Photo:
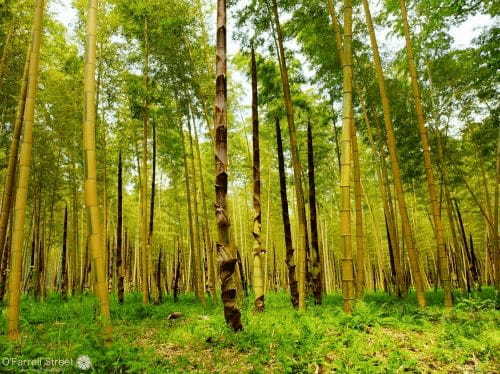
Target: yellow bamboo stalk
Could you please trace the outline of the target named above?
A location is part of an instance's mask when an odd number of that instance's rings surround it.
[[[14,209],[14,215],[11,250],[11,267],[9,275],[9,284],[7,314],[8,336],[10,340],[17,340],[19,337],[19,315],[21,288],[22,266],[22,252],[24,240],[24,231],[25,215],[30,171],[31,167],[34,116],[38,77],[39,63],[39,58],[42,35],[43,19],[45,4],[45,0],[37,0],[35,9],[33,22],[32,45],[28,77],[28,84],[25,108],[24,109],[24,120],[23,137],[21,145],[19,160],[19,171],[18,184]]]
[[[354,277],[352,251],[351,216],[351,170],[352,142],[351,144],[353,118],[352,101],[353,92],[352,87],[352,0],[344,0],[344,36],[342,53],[343,77],[343,121],[341,141],[341,170],[340,185],[341,203],[340,212],[342,247],[343,258],[342,259],[342,278],[344,305],[344,310],[347,314],[352,312],[354,296]]]
[[[400,0],[400,6],[402,15],[405,38],[409,72],[411,77],[411,83],[417,117],[420,138],[423,149],[424,164],[433,219],[439,259],[438,261],[440,276],[444,293],[444,304],[447,308],[453,306],[450,277],[448,265],[448,258],[445,244],[444,231],[441,217],[441,213],[433,174],[428,133],[426,126],[420,90],[415,62],[413,47],[408,19],[406,4],[405,0]]]
[[[197,274],[195,285],[195,293],[202,304],[205,304],[205,293],[203,268],[202,263],[203,257],[201,249],[201,243],[200,236],[201,226],[199,222],[198,205],[198,196],[197,179],[194,155],[194,148],[192,136],[190,116],[187,119],[189,144],[190,146],[189,155],[192,172],[193,202],[194,224],[194,228],[195,250],[193,260],[193,264]]]
[[[12,134],[12,142],[9,150],[8,163],[4,184],[2,204],[0,215],[0,253],[3,249],[5,244],[7,227],[11,211],[14,192],[15,180],[19,147],[22,129],[26,100],[28,85],[28,79],[30,63],[31,47],[31,43],[27,49],[25,64],[23,74],[22,84],[16,112],[16,117],[14,127]]]
[[[94,288],[96,295],[100,302],[100,313],[104,336],[107,341],[111,338],[111,327],[108,290],[104,252],[102,237],[102,229],[98,204],[97,185],[97,173],[96,152],[95,135],[96,113],[96,82],[95,78],[96,64],[97,3],[97,0],[89,0],[88,6],[87,35],[87,60],[85,68],[84,77],[85,109],[85,119],[83,127],[83,143],[85,159],[86,176],[85,181],[85,204],[88,211],[89,221],[89,243],[93,259],[93,264],[92,269],[95,273],[95,278]]]
[[[366,20],[369,32],[376,74],[382,103],[384,122],[386,129],[387,141],[397,200],[403,227],[403,239],[407,247],[411,270],[413,275],[416,291],[417,300],[420,307],[425,307],[426,303],[424,291],[425,287],[419,263],[418,253],[416,248],[415,241],[411,227],[401,178],[401,174],[396,149],[396,142],[392,120],[390,104],[386,89],[384,74],[382,68],[381,59],[371,17],[367,0],[363,0],[363,4],[365,12]]]

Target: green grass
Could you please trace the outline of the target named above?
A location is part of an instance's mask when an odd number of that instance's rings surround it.
[[[337,372],[341,373],[452,372],[497,372],[500,368],[498,359],[500,352],[499,311],[494,309],[494,289],[485,289],[468,298],[457,297],[455,309],[446,312],[441,306],[442,294],[433,292],[428,294],[429,307],[424,310],[418,309],[413,296],[404,301],[379,293],[367,294],[350,317],[341,311],[342,299],[339,295],[327,296],[323,306],[309,305],[305,313],[291,309],[288,294],[270,294],[266,300],[266,313],[254,314],[250,300],[245,301],[242,312],[244,331],[235,334],[225,326],[220,302],[200,306],[192,295],[183,295],[176,304],[169,297],[161,306],[142,305],[140,294],[128,295],[123,306],[113,299],[111,305],[114,341],[108,348],[101,343],[96,313],[97,307],[96,300],[91,295],[75,296],[64,302],[55,294],[40,304],[27,297],[22,302],[22,338],[18,344],[9,343],[4,335],[0,336],[0,372],[19,372],[20,367],[31,372],[40,372],[40,366],[29,366],[26,362],[18,366],[1,362],[4,357],[30,360],[42,357],[74,360],[80,355],[89,355],[94,367],[88,372],[109,373],[263,373],[308,373]],[[73,363],[46,367],[65,372],[78,372]],[[168,315],[173,311],[183,313],[184,317],[177,320],[167,320]],[[0,319],[1,332],[6,332],[5,312]]]

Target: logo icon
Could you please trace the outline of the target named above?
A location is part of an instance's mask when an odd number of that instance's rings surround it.
[[[76,367],[82,370],[88,370],[92,367],[92,363],[90,357],[86,355],[81,355],[77,358],[76,363]]]

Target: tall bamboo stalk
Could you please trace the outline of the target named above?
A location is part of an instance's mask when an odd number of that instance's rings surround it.
[[[202,198],[202,204],[204,223],[205,238],[206,252],[206,260],[208,271],[208,289],[211,297],[215,297],[215,281],[216,283],[215,275],[215,271],[213,251],[213,245],[209,225],[208,212],[206,200],[206,195],[205,184],[201,159],[201,155],[199,142],[197,128],[195,123],[194,128],[196,150],[197,162],[200,175],[200,183],[201,189],[200,193]]]
[[[199,222],[198,205],[197,181],[194,154],[194,148],[191,127],[191,117],[188,116],[187,124],[188,126],[188,134],[190,146],[190,155],[192,174],[192,183],[194,200],[193,198],[194,228],[195,228],[194,235],[195,240],[194,265],[197,275],[195,286],[195,291],[198,298],[203,305],[205,302],[205,296],[203,284],[204,282],[203,278],[202,263],[203,258],[201,248],[200,230],[201,226]]]
[[[441,218],[441,213],[433,174],[428,133],[425,122],[424,114],[414,55],[413,47],[409,25],[406,4],[405,0],[400,0],[400,4],[402,15],[408,61],[408,67],[410,72],[412,89],[417,117],[420,138],[423,149],[424,164],[433,219],[439,259],[438,261],[440,277],[444,292],[444,305],[447,307],[452,307],[453,303],[449,270],[448,265],[448,257],[446,250],[444,234],[444,230]]]
[[[272,9],[277,37],[279,62],[286,113],[287,117],[293,173],[296,198],[296,204],[298,215],[298,252],[297,261],[298,265],[299,303],[299,309],[305,309],[305,298],[306,268],[307,252],[309,247],[308,242],[307,224],[303,186],[302,179],[302,169],[298,149],[298,145],[296,129],[294,118],[294,109],[290,89],[289,76],[284,47],[283,36],[279,19],[278,9],[276,0],[272,0]]]
[[[67,298],[68,290],[68,274],[67,257],[68,259],[67,252],[67,245],[68,239],[67,241],[68,231],[68,209],[66,204],[64,212],[63,231],[63,242],[61,254],[61,294],[63,298]]]
[[[366,280],[365,271],[365,256],[364,235],[363,218],[362,199],[361,174],[359,158],[358,143],[356,131],[356,125],[352,114],[351,138],[352,150],[354,184],[355,206],[355,224],[356,246],[356,278],[355,282],[356,290],[356,294],[358,298],[362,296],[364,292]]]
[[[353,93],[352,84],[352,78],[353,74],[352,65],[352,0],[344,0],[344,33],[342,54],[343,76],[343,120],[341,140],[341,168],[340,187],[341,201],[340,212],[342,259],[342,276],[344,307],[344,310],[347,314],[352,312],[354,296],[354,274],[352,252],[351,213],[351,167],[352,145],[351,141],[353,117],[352,102]]]
[[[148,206],[147,202],[148,188],[148,143],[149,121],[149,101],[148,97],[149,81],[149,37],[147,17],[144,17],[144,27],[143,31],[144,37],[144,58],[143,77],[146,93],[144,103],[143,126],[142,151],[141,180],[141,193],[142,197],[141,220],[141,257],[142,267],[141,271],[142,275],[142,291],[143,301],[145,304],[149,303],[150,293],[149,283],[150,269],[150,258],[149,253],[150,249],[148,241]]]
[[[92,270],[95,274],[94,290],[100,302],[100,309],[101,319],[104,329],[104,336],[106,340],[111,338],[111,326],[109,305],[108,286],[105,269],[105,260],[102,236],[102,228],[98,204],[97,185],[97,169],[95,135],[96,113],[96,83],[95,79],[96,63],[97,8],[97,0],[89,0],[87,28],[87,58],[84,76],[85,109],[85,119],[83,129],[83,143],[85,158],[85,167],[86,171],[85,186],[85,204],[88,210],[89,224],[89,243],[93,259]]]
[[[500,127],[497,134],[496,162],[496,170],[494,200],[494,246],[495,252],[494,258],[495,280],[495,285],[497,293],[497,307],[500,303],[500,241],[499,226],[500,184]]]
[[[156,192],[156,157],[157,153],[156,124],[154,118],[152,121],[152,164],[151,187],[149,215],[148,242],[148,269],[149,267],[148,276],[150,279],[150,291],[153,300],[157,305],[160,301],[161,295],[157,293],[161,291],[161,287],[153,287],[153,256],[152,252],[154,235],[155,212]],[[160,255],[158,261],[161,261],[161,255]]]
[[[227,202],[228,178],[227,168],[228,164],[227,119],[227,44],[226,13],[227,7],[226,0],[217,0],[216,54],[216,87],[214,133],[215,142],[214,146],[215,160],[215,211],[218,233],[218,240],[216,244],[216,248],[219,264],[219,272],[221,283],[221,295],[224,306],[225,321],[232,327],[234,331],[242,330],[241,313],[236,303],[237,293],[235,271],[237,260],[235,253],[235,249],[231,243],[230,236],[230,223]]]
[[[387,94],[384,73],[383,74],[381,59],[367,0],[363,0],[363,4],[365,12],[366,20],[369,32],[376,74],[382,103],[384,122],[386,130],[387,141],[395,190],[403,228],[403,239],[407,249],[412,273],[415,285],[418,304],[422,307],[426,306],[424,280],[420,268],[420,263],[411,226],[402,182],[401,175],[397,153],[396,143],[389,99]]]
[[[123,172],[122,161],[122,153],[120,149],[119,154],[118,162],[117,183],[117,216],[116,239],[116,264],[118,279],[117,290],[119,304],[124,302],[124,274],[123,257],[124,257],[122,245],[123,225],[123,189],[122,176]]]
[[[252,108],[252,133],[253,155],[253,201],[254,213],[252,234],[254,239],[253,246],[253,283],[255,295],[254,305],[256,311],[263,311],[265,306],[264,297],[264,280],[262,254],[265,254],[265,249],[262,248],[261,237],[262,216],[261,213],[261,192],[260,169],[259,125],[258,108],[257,68],[256,64],[255,51],[252,45],[251,54],[251,64]]]
[[[195,232],[196,228],[194,224],[192,202],[192,195],[191,188],[192,184],[189,171],[187,149],[186,150],[184,131],[182,127],[182,122],[179,125],[179,131],[181,142],[181,146],[183,153],[183,157],[185,180],[185,185],[187,204],[188,222],[189,228],[190,260],[196,256],[198,243],[196,239]],[[193,281],[188,284],[193,286],[197,297],[201,300],[199,293],[198,282],[199,273],[198,268],[193,262],[188,262],[188,267],[191,272],[191,279]]]
[[[379,166],[377,169],[380,193],[383,198],[383,206],[386,223],[387,239],[388,243],[391,267],[393,273],[396,289],[396,293],[400,298],[404,292],[403,280],[401,252],[396,228],[395,217],[393,202],[386,164],[386,152],[384,147],[377,147],[374,140],[372,128],[365,102],[363,95],[361,101],[364,119],[367,129],[368,138],[374,154],[378,154],[379,158]],[[379,125],[375,128],[379,130]],[[380,131],[376,132],[380,135]]]
[[[313,138],[311,122],[308,120],[307,131],[308,165],[309,196],[310,216],[311,244],[313,257],[312,255],[311,273],[313,282],[313,292],[315,299],[315,303],[318,305],[322,303],[322,283],[321,260],[319,241],[317,216],[316,195],[315,170],[314,165],[314,155]]]
[[[9,151],[7,171],[5,177],[2,204],[0,214],[0,250],[3,254],[3,249],[5,245],[7,227],[13,204],[13,199],[15,183],[15,178],[18,162],[18,153],[23,123],[28,86],[28,81],[30,65],[31,43],[28,47],[26,56],[22,82],[14,126],[11,145]]]
[[[19,316],[21,289],[22,265],[22,253],[24,241],[24,227],[29,179],[31,165],[34,117],[37,90],[39,61],[45,3],[45,0],[37,0],[35,10],[33,21],[32,46],[29,67],[27,92],[26,97],[26,104],[24,108],[24,117],[23,136],[20,150],[18,183],[14,208],[13,229],[11,244],[11,267],[9,275],[9,286],[7,314],[8,338],[16,341],[19,337]]]
[[[284,237],[286,253],[286,257],[285,261],[288,269],[288,280],[291,298],[291,302],[294,308],[299,307],[299,298],[298,283],[296,279],[296,267],[294,259],[294,251],[292,239],[288,202],[285,169],[281,131],[279,119],[276,117],[275,122],[277,149],[279,177],[282,218],[284,231]]]
[[[356,231],[357,265],[357,269],[355,286],[357,295],[362,295],[365,285],[365,260],[363,220],[362,205],[362,194],[360,168],[358,145],[356,131],[356,125],[354,120],[352,100],[351,94],[351,112],[350,116],[351,120],[350,132],[351,140],[352,164],[354,180],[355,210]],[[345,52],[340,29],[334,5],[333,0],[328,0],[328,8],[332,22],[332,27],[336,41],[339,59],[343,67],[346,64],[344,54]],[[351,89],[355,85],[352,74],[352,66],[351,69]],[[352,61],[352,51],[351,53],[351,63]],[[351,254],[352,252],[352,243],[351,245]],[[345,41],[345,32],[344,39]]]

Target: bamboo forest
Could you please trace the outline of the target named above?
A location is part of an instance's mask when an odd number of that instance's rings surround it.
[[[0,0],[0,373],[500,373],[500,242],[499,238],[500,126],[500,2],[491,0]]]

